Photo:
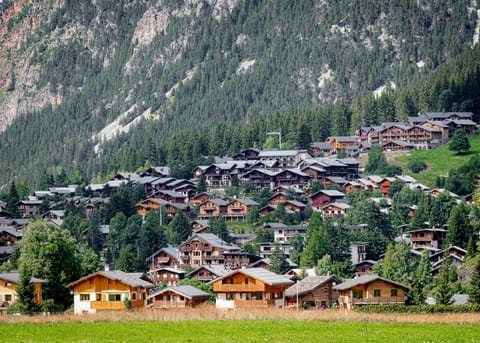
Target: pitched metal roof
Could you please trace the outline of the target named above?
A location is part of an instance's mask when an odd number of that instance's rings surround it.
[[[18,230],[15,228],[11,226],[0,226],[0,233],[3,232],[5,232],[15,237],[19,238],[23,237],[23,232],[22,230]]]
[[[278,157],[295,156],[300,153],[302,152],[306,152],[307,151],[297,150],[263,150],[259,152],[258,156],[259,158],[272,157]]]
[[[328,275],[326,276],[309,276],[299,281],[285,290],[285,296],[291,297],[292,296],[296,296],[298,291],[298,295],[302,295],[308,293],[321,286],[327,282],[331,280],[336,280],[333,275]]]
[[[225,275],[231,271],[227,269],[226,269],[224,265],[204,265],[197,268],[185,275],[186,277],[190,277],[193,274],[199,270],[204,269],[208,270],[209,271],[213,274],[217,276],[217,277]]]
[[[118,270],[113,270],[111,271],[100,271],[86,276],[70,283],[65,287],[71,288],[79,283],[84,281],[96,275],[100,275],[112,280],[117,280],[123,283],[133,287],[139,287],[150,288],[154,287],[153,283],[147,281],[142,279],[143,273],[128,273]]]
[[[224,240],[220,238],[216,235],[212,233],[197,233],[192,236],[192,238],[197,237],[204,240],[211,245],[215,247],[221,248],[227,250],[240,250],[240,249],[237,245],[225,242]]]
[[[0,273],[0,280],[3,280],[14,283],[18,283],[20,279],[20,273],[16,272],[7,272],[5,273]],[[45,280],[33,277],[31,279],[32,284],[33,283],[46,283],[46,281]]]
[[[185,297],[190,299],[195,298],[203,298],[207,299],[211,296],[210,294],[203,291],[190,285],[184,285],[180,286],[174,286],[168,287],[159,291],[148,296],[149,299],[154,297],[160,294],[162,294],[168,291],[173,291],[171,292],[177,293]]]
[[[396,285],[405,289],[408,289],[409,287],[397,282],[384,278],[381,277],[377,275],[372,275],[366,274],[359,277],[353,279],[349,279],[342,283],[333,287],[335,289],[340,290],[344,290],[352,288],[356,286],[361,285],[368,284],[374,281],[379,280]]]
[[[294,283],[293,281],[285,277],[285,276],[274,273],[263,268],[246,268],[242,269],[238,269],[231,272],[219,278],[210,282],[211,283],[225,278],[235,274],[240,273],[244,274],[252,278],[262,281],[262,282],[271,286],[274,285],[290,285]]]

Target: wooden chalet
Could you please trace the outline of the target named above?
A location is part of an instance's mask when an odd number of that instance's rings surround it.
[[[306,210],[307,205],[299,201],[293,200],[286,200],[284,203],[284,208],[288,209],[294,212],[299,214],[302,219],[304,218],[305,208]]]
[[[184,194],[170,190],[161,190],[156,192],[155,192],[152,197],[158,199],[164,200],[172,203],[183,204],[187,203],[188,199]]]
[[[338,280],[332,275],[328,275],[326,276],[308,276],[294,284],[285,290],[286,306],[290,307],[309,308],[316,308],[314,309],[327,308],[336,305],[339,294],[338,290],[332,288],[337,284]]]
[[[192,279],[196,279],[202,282],[209,282],[225,275],[231,271],[230,269],[226,269],[224,265],[204,265],[198,267],[192,271],[187,274],[186,273],[186,277]]]
[[[358,138],[355,136],[333,136],[331,137],[327,137],[327,138],[325,142],[331,145],[335,151],[342,150],[346,149],[347,147],[354,146],[358,145]]]
[[[204,192],[203,192],[196,195],[191,198],[191,201],[194,206],[198,206],[199,205],[205,201],[212,199],[213,197],[210,193]]]
[[[249,266],[253,263],[261,259],[259,255],[246,252],[238,251],[232,252],[226,252],[222,253],[224,260],[224,266],[229,269],[233,269],[244,268]]]
[[[408,151],[413,150],[415,149],[415,145],[409,142],[404,141],[400,140],[394,140],[392,141],[388,141],[384,142],[381,146],[384,151]]]
[[[311,151],[314,156],[324,155],[328,155],[331,154],[334,149],[332,145],[326,142],[314,142],[310,144],[309,151]]]
[[[8,307],[15,303],[18,299],[18,295],[16,289],[17,285],[20,280],[20,274],[17,272],[5,272],[0,274],[0,309]],[[33,301],[39,305],[42,303],[42,288],[46,281],[36,278],[32,277],[31,282],[34,286],[34,297]]]
[[[127,273],[117,270],[111,271],[102,271],[91,274],[71,283],[66,286],[72,290],[74,299],[74,314],[80,314],[95,313],[102,310],[121,310],[126,309],[126,304],[132,308],[142,308],[146,306],[146,300],[149,289],[154,287],[153,283],[142,278],[142,273]]]
[[[195,233],[203,233],[210,229],[210,221],[208,220],[202,219],[198,219],[193,221],[192,222],[192,232]]]
[[[146,175],[147,175],[155,177],[168,177],[170,174],[170,168],[167,166],[155,166],[147,169],[144,173]]]
[[[169,247],[164,247],[158,250],[150,256],[147,259],[149,263],[149,269],[151,273],[156,270],[164,267],[168,267],[173,268],[178,267],[181,263],[181,261],[178,249],[171,246],[167,246]]]
[[[405,304],[405,293],[408,287],[399,283],[374,275],[363,275],[354,279],[350,279],[333,287],[336,290],[340,292],[339,301],[339,305],[344,308],[349,309],[353,306],[372,304]]]
[[[258,158],[258,156],[261,150],[259,149],[252,148],[248,148],[232,156],[233,160],[257,160]]]
[[[30,219],[28,218],[14,218],[0,217],[0,227],[4,227],[9,226],[13,227],[18,230],[22,229],[27,225],[29,224]]]
[[[210,233],[197,233],[180,244],[179,247],[180,258],[183,265],[188,265],[196,267],[198,266],[211,264],[214,265],[224,264],[225,262],[224,252],[236,252],[241,250],[238,246],[226,242],[214,234]]]
[[[30,218],[34,216],[39,214],[40,208],[41,205],[43,201],[38,199],[29,199],[25,200],[21,200],[14,204],[17,210],[20,217],[23,218]]]
[[[216,297],[216,308],[234,308],[257,307],[267,307],[272,306],[281,307],[285,307],[285,301],[284,294],[286,287],[290,286],[294,282],[285,277],[266,270],[262,268],[246,268],[235,270],[219,278],[208,283],[212,286]]]
[[[259,209],[259,215],[262,217],[266,216],[272,213],[277,209],[278,205],[267,205]],[[285,208],[285,213],[288,214],[294,214],[295,212],[289,209],[290,208]]]
[[[245,198],[243,199],[231,199],[226,206],[226,212],[223,216],[226,221],[241,221],[245,220],[249,211],[254,207],[258,208],[259,204],[257,202],[250,199]]]
[[[0,226],[0,245],[15,245],[23,236],[23,230],[14,228],[15,227],[9,226]]]
[[[333,202],[323,207],[322,210],[323,217],[326,218],[344,219],[346,216],[348,211],[351,207],[351,206],[345,203],[339,202]]]
[[[207,200],[201,203],[198,207],[198,214],[197,219],[208,219],[222,217],[227,214],[227,206],[229,202],[219,198],[215,198],[213,199]]]
[[[335,190],[321,190],[310,196],[312,203],[312,208],[314,208],[317,210],[322,210],[324,206],[328,205],[329,204],[340,200],[344,198],[345,194],[339,191]]]
[[[189,285],[183,285],[181,286],[170,286],[154,293],[148,296],[147,301],[147,306],[150,308],[161,308],[165,309],[174,308],[193,308],[203,303],[212,296],[210,294]]]
[[[268,200],[268,203],[272,205],[277,205],[283,203],[287,200],[287,196],[286,193],[282,192],[277,192],[271,196]]]
[[[409,232],[410,244],[414,250],[431,250],[436,251],[441,250],[445,247],[445,243],[447,232],[447,230],[436,228],[424,228],[426,229],[414,230]]]
[[[137,212],[137,214],[141,215],[143,217],[152,210],[158,213],[160,206],[164,206],[169,202],[164,200],[156,198],[149,198],[139,202],[135,205]]]
[[[159,284],[163,283],[168,286],[173,286],[177,285],[177,282],[181,280],[185,277],[186,271],[175,267],[160,267],[160,268],[149,271],[148,275],[150,280],[154,282],[155,284]]]
[[[376,189],[380,190],[384,197],[388,197],[388,191],[395,178],[386,177],[386,178],[376,175],[371,175],[366,178],[374,185],[375,189]]]
[[[312,180],[320,180],[324,178],[327,174],[326,170],[324,168],[317,166],[313,165],[309,165],[304,167],[300,170],[304,173],[310,176]]]
[[[370,260],[363,260],[359,262],[354,264],[353,265],[355,269],[355,272],[357,276],[361,276],[367,274],[368,274],[372,271],[373,267],[376,263],[376,261]]]

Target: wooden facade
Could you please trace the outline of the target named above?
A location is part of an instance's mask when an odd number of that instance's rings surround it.
[[[405,292],[408,288],[408,287],[399,283],[374,275],[364,275],[347,281],[334,287],[340,293],[339,300],[339,305],[349,310],[352,306],[374,304],[405,304]]]
[[[256,307],[270,307],[268,306],[285,307],[284,296],[285,288],[294,283],[291,280],[261,268],[247,268],[233,271],[209,283],[212,285],[216,296],[216,304],[217,308],[233,308]]]
[[[239,247],[224,241],[215,235],[210,233],[206,233],[202,234],[196,234],[180,244],[179,249],[180,257],[182,264],[196,267],[210,264],[215,265],[224,264],[225,261],[224,252],[231,252],[240,251]]]
[[[18,299],[18,295],[16,289],[18,283],[20,279],[20,274],[15,272],[9,272],[5,273],[0,273],[0,308],[8,307],[15,303]],[[34,285],[34,297],[33,301],[39,305],[42,303],[42,287],[45,281],[37,278],[32,278],[31,281]]]
[[[171,308],[193,308],[205,302],[211,295],[191,286],[177,286],[175,287],[168,287],[157,292],[149,296],[147,301],[148,303],[148,307],[155,308],[162,308],[166,309]]]
[[[290,307],[309,308],[328,308],[337,304],[339,292],[332,287],[338,282],[334,276],[309,276],[286,289],[285,293],[286,299],[286,306]]]
[[[74,299],[74,314],[95,313],[100,310],[117,310],[126,309],[128,305],[132,308],[138,308],[145,307],[148,293],[148,289],[155,287],[151,282],[141,279],[141,273],[126,273],[119,271],[109,271],[105,272],[98,272],[87,276],[71,283],[67,286],[73,291]]]

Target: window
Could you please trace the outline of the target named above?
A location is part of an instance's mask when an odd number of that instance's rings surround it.
[[[390,296],[394,297],[398,296],[398,290],[396,289],[391,289],[390,294]]]
[[[375,289],[374,292],[374,297],[380,297],[381,295],[381,290],[377,289]]]
[[[96,301],[101,301],[101,293],[97,293],[96,296]]]
[[[111,301],[120,301],[121,299],[121,295],[119,294],[109,294],[108,296],[108,300]]]
[[[229,300],[233,300],[234,298],[234,294],[230,293],[227,293],[226,295],[226,299]]]
[[[12,294],[5,294],[5,301],[9,301],[8,302],[12,301]]]
[[[353,297],[356,298],[363,298],[363,291],[361,290],[353,290]]]
[[[89,301],[90,299],[90,294],[80,294],[80,301]]]
[[[245,278],[245,284],[248,285],[249,283],[249,279],[247,278]]]
[[[136,300],[136,295],[137,295],[134,291],[132,294],[132,300]]]

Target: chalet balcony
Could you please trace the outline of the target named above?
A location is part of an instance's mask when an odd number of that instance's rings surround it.
[[[405,302],[405,298],[403,297],[375,297],[373,298],[349,298],[349,300],[350,304],[355,305],[370,305],[389,304],[404,304]]]
[[[214,290],[216,291],[214,292],[239,292],[250,293],[254,292],[257,293],[261,293],[265,292],[263,286],[254,284],[223,284],[219,285],[216,285]]]
[[[148,307],[157,308],[185,308],[187,307],[184,301],[179,302],[165,301],[153,301],[152,303],[148,305]]]
[[[118,310],[126,308],[124,302],[120,301],[111,301],[107,302],[103,301],[95,301],[91,302],[91,307],[92,309],[101,310]]]
[[[234,300],[235,308],[243,308],[258,307],[256,308],[271,307],[275,305],[275,304],[274,300]]]

